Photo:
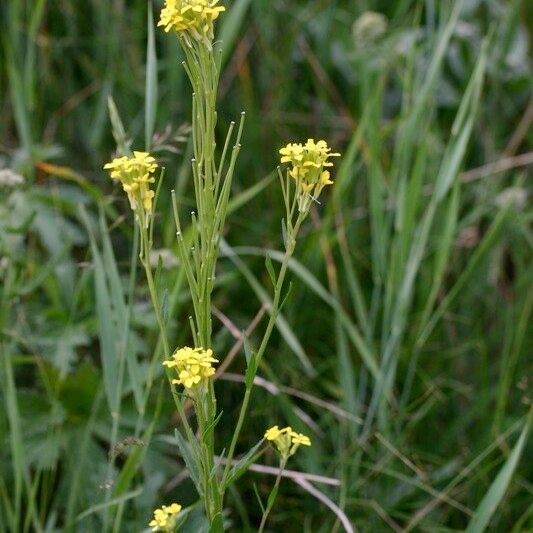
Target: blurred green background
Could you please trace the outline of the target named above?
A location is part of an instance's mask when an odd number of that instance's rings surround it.
[[[283,206],[275,170],[279,148],[288,142],[322,138],[343,155],[334,173],[335,185],[323,197],[305,226],[292,267],[292,289],[263,365],[239,448],[243,454],[273,423],[289,424],[313,437],[313,447],[298,454],[289,467],[329,478],[328,484],[285,479],[269,523],[270,531],[343,531],[342,517],[358,531],[529,531],[533,529],[530,427],[532,359],[531,167],[533,163],[531,37],[532,3],[518,0],[307,0],[229,0],[216,28],[223,45],[218,124],[220,141],[230,121],[246,110],[246,125],[215,295],[215,351],[222,360],[248,327],[251,344],[260,336],[250,324],[271,298],[265,255],[279,260]],[[189,170],[190,93],[177,40],[156,28],[152,47],[147,45],[151,18],[146,0],[6,0],[0,6],[0,339],[2,408],[0,412],[0,531],[142,531],[155,507],[175,501],[192,506],[196,498],[174,444],[175,418],[169,396],[158,410],[158,398],[168,394],[161,376],[157,328],[142,274],[134,268],[133,223],[126,199],[101,169],[116,149],[109,111],[134,149],[150,148],[166,168],[155,238],[163,259],[157,282],[167,310],[174,345],[190,344],[188,318],[190,303],[175,255],[169,193],[174,188],[185,211],[194,207]],[[248,472],[227,496],[228,530],[253,531],[261,515],[256,493],[265,499],[275,479],[267,473]],[[237,344],[235,357],[216,387],[223,416],[217,428],[219,453],[228,445],[243,391],[244,352]],[[195,506],[186,524],[187,531],[202,531],[204,518]],[[109,404],[105,391],[117,385],[120,409]],[[275,456],[267,452],[261,464],[275,466]],[[116,345],[126,331],[127,350]],[[153,2],[155,22],[162,3]]]

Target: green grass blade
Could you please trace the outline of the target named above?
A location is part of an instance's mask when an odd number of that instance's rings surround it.
[[[417,346],[418,348],[424,345],[437,323],[442,317],[444,313],[461,292],[479,264],[482,259],[494,245],[499,234],[508,212],[505,210],[500,210],[496,217],[487,231],[483,239],[476,249],[454,285],[450,290],[434,312],[431,318],[427,323],[426,327],[421,332],[417,340]]]
[[[128,138],[117,108],[112,96],[109,96],[107,102],[110,121],[111,121],[113,136],[117,145],[117,150],[120,155],[131,155],[131,140]]]
[[[107,282],[104,261],[98,247],[86,210],[82,206],[81,211],[81,218],[86,226],[89,237],[94,266],[94,291],[96,303],[96,313],[101,351],[101,356],[106,396],[110,412],[115,412],[119,396],[117,385],[119,370],[119,359],[116,342],[116,327],[110,295],[110,290]]]
[[[148,3],[147,25],[148,31],[146,58],[146,72],[145,95],[145,150],[150,152],[153,134],[155,126],[158,96],[157,61],[154,30],[153,9],[152,2]]]
[[[248,8],[251,3],[251,0],[237,0],[232,3],[231,7],[226,14],[221,20],[221,25],[219,34],[219,38],[222,43],[222,65],[224,65],[229,58],[236,40],[239,34]]]
[[[245,205],[270,185],[277,175],[273,172],[263,178],[247,189],[233,196],[228,202],[227,213],[228,215],[236,211],[240,208]]]
[[[110,290],[111,300],[119,337],[117,352],[121,365],[125,363],[128,368],[130,382],[138,410],[141,411],[143,406],[142,389],[139,366],[136,355],[131,348],[130,325],[133,301],[133,287],[130,287],[130,302],[126,304],[124,290],[109,233],[109,229],[106,222],[103,208],[100,208],[100,223],[103,251],[102,257],[108,285]],[[134,275],[136,267],[137,254],[132,255],[131,273]],[[118,397],[122,397],[122,378],[116,383]]]
[[[466,530],[466,533],[482,533],[487,527],[492,516],[498,507],[508,489],[513,476],[517,467],[528,437],[532,418],[533,410],[531,410],[520,436],[512,451],[502,467],[479,505]]]
[[[5,44],[5,51],[7,55],[7,71],[15,121],[19,138],[21,143],[25,150],[28,157],[31,157],[33,146],[32,126],[24,97],[25,92],[22,78],[15,61],[14,55],[9,44]]]
[[[74,522],[78,522],[86,518],[91,515],[123,503],[142,494],[144,488],[140,487],[135,490],[128,492],[120,496],[116,497],[112,499],[108,502],[97,504],[90,507],[81,513],[75,518]]]

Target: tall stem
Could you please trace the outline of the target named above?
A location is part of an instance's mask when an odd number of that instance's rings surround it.
[[[150,295],[159,328],[165,359],[170,359],[171,353],[166,328],[162,314],[159,298],[149,260],[149,254],[151,245],[145,221],[144,211],[140,208],[137,212],[141,237],[141,262],[144,268]],[[181,419],[186,429],[188,434],[192,434],[192,432],[180,398],[177,394],[174,386],[172,383],[172,376],[169,368],[166,368],[166,374],[171,390],[172,396]]]
[[[213,56],[213,52],[202,44],[194,43],[190,47],[185,43],[184,48],[187,60],[185,65],[193,90],[193,114],[192,119],[194,154],[193,166],[194,186],[197,210],[197,215],[193,214],[194,245],[191,276],[196,282],[190,289],[196,292],[195,321],[197,339],[200,347],[206,349],[211,348],[212,327],[211,310],[211,296],[217,257],[218,229],[223,227],[223,215],[218,209],[217,195],[220,188],[221,173],[217,171],[215,160],[216,97],[219,77],[218,68]],[[196,410],[199,426],[204,476],[205,507],[209,522],[220,521],[222,512],[222,499],[215,470],[214,426],[216,414],[216,398],[213,384],[210,380],[207,387],[197,398]]]

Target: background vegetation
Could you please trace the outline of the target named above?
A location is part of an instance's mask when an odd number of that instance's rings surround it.
[[[297,455],[291,468],[329,478],[326,483],[297,478],[284,480],[270,523],[271,531],[340,531],[343,516],[359,531],[532,530],[533,524],[531,445],[527,446],[531,414],[532,213],[527,201],[532,152],[531,3],[518,0],[397,0],[234,0],[217,27],[224,44],[219,119],[221,130],[244,109],[247,119],[215,299],[216,354],[235,354],[216,386],[223,415],[218,427],[219,451],[229,442],[241,396],[244,359],[240,332],[248,330],[250,343],[271,296],[264,255],[280,258],[282,199],[274,174],[278,149],[288,141],[322,137],[344,156],[336,171],[336,182],[305,227],[292,265],[293,287],[264,364],[240,445],[241,453],[256,442],[266,427],[281,420],[312,436],[313,447]],[[146,1],[9,0],[1,3],[0,92],[0,277],[0,367],[2,408],[0,412],[0,531],[139,531],[145,528],[153,508],[172,501],[194,504],[194,494],[176,452],[172,403],[161,375],[157,327],[142,276],[137,272],[131,215],[125,199],[101,169],[116,147],[108,112],[114,110],[115,136],[139,150],[150,146],[167,168],[156,235],[163,266],[156,276],[176,346],[190,342],[188,320],[191,307],[176,257],[168,191],[175,187],[182,204],[192,203],[189,169],[189,94],[177,42],[152,28]],[[252,530],[261,514],[254,492],[266,497],[274,479],[269,473],[249,472],[228,495],[227,521],[233,531]],[[354,21],[369,9],[386,16],[378,24],[354,31]],[[187,523],[190,532],[201,529],[201,513],[193,511]],[[14,177],[6,168],[26,178],[24,185],[5,186]],[[262,465],[276,464],[267,453]]]

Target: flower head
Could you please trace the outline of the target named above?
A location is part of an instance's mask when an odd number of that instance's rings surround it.
[[[213,37],[213,23],[217,19],[221,12],[225,11],[225,7],[217,5],[220,0],[165,0],[165,5],[161,12],[160,19],[158,26],[163,26],[166,33],[173,29],[179,34],[184,36],[188,42],[191,37],[195,40],[206,43],[210,48]]]
[[[295,454],[300,445],[311,446],[310,438],[302,434],[294,432],[290,426],[281,429],[276,425],[266,430],[264,437],[268,441],[272,442],[282,457],[287,458]]]
[[[264,436],[266,440],[271,441],[282,457],[288,458],[291,444],[291,438],[290,434],[292,430],[290,426],[281,429],[276,425],[266,431]]]
[[[294,432],[291,432],[292,443],[295,444],[303,445],[307,446],[311,446],[311,442],[309,437],[303,434]]]
[[[270,441],[274,441],[279,438],[280,434],[281,436],[287,428],[283,429],[285,430],[280,430],[278,425],[275,425],[266,431],[264,437],[265,439]]]
[[[176,503],[174,503],[169,506],[162,506],[162,508],[154,510],[154,519],[148,523],[149,527],[151,527],[153,532],[160,531],[165,532],[169,532],[174,530],[176,526],[176,520],[177,514],[182,510],[182,506]]]
[[[151,214],[153,200],[155,193],[150,188],[150,184],[155,182],[154,173],[158,167],[156,161],[149,153],[145,152],[133,151],[133,157],[123,157],[115,158],[104,166],[104,170],[110,170],[110,177],[121,182],[123,189],[127,194],[129,199],[132,210],[136,210],[140,204],[148,216]]]
[[[292,446],[290,451],[290,455],[293,455],[297,450],[300,445],[311,447],[311,441],[309,437],[301,433],[296,432],[292,431],[290,433]]]
[[[216,372],[212,364],[219,361],[213,357],[213,353],[211,349],[205,350],[202,348],[195,348],[185,347],[175,351],[171,359],[163,362],[165,366],[176,369],[179,378],[171,380],[173,384],[183,385],[186,389],[190,389],[196,386],[210,377]]]
[[[325,186],[333,183],[330,178],[330,172],[326,169],[334,164],[328,159],[331,157],[339,157],[340,153],[331,153],[331,149],[323,139],[317,142],[313,139],[309,139],[305,144],[297,143],[290,143],[280,149],[281,159],[281,164],[285,163],[290,165],[289,174],[297,183],[298,193],[300,197],[299,206],[302,212],[309,206],[309,199],[318,197]]]

